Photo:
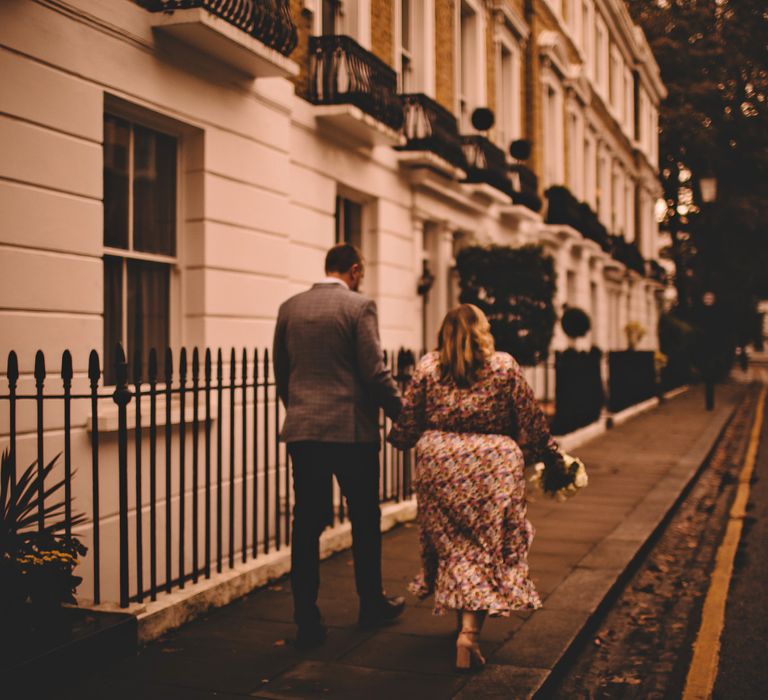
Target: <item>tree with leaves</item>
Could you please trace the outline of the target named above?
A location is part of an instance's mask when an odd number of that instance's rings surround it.
[[[630,11],[647,36],[669,94],[660,111],[660,154],[661,176],[667,208],[663,225],[672,241],[667,253],[676,264],[677,315],[695,324],[704,291],[714,292],[720,312],[722,336],[728,340],[724,347],[743,343],[749,328],[753,328],[756,299],[768,296],[768,233],[763,221],[768,213],[768,9],[763,0],[627,0]],[[717,201],[704,204],[699,183],[706,176],[717,178]]]
[[[460,301],[477,305],[488,316],[497,349],[512,354],[522,365],[534,365],[547,357],[556,319],[553,301],[556,288],[556,276],[553,259],[544,253],[541,247],[530,245],[517,248],[493,245],[486,247],[473,246],[464,249],[457,255],[457,268],[460,278]]]

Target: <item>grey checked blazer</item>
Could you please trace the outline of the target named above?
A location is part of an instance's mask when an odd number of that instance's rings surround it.
[[[286,406],[286,417],[280,437],[287,442],[309,441],[354,443],[379,441],[378,410],[381,406],[390,417],[396,417],[401,407],[400,392],[384,362],[380,344],[376,306],[374,301],[339,284],[320,283],[284,302],[279,310],[274,339],[273,356],[278,395]]]

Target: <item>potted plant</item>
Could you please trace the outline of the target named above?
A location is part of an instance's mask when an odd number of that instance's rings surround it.
[[[51,498],[65,486],[64,478],[52,484],[47,483],[56,463],[58,456],[42,469],[47,502],[44,509],[45,523],[42,529],[38,527],[39,499],[37,462],[33,462],[14,483],[12,462],[6,450],[0,462],[0,590],[4,590],[0,600],[8,619],[19,621],[25,602],[30,601],[36,619],[45,619],[63,603],[75,603],[74,591],[82,580],[73,574],[79,559],[88,551],[77,537],[71,534],[71,529],[86,521],[83,514],[72,515],[68,524],[65,516],[66,510],[64,501],[51,502]]]

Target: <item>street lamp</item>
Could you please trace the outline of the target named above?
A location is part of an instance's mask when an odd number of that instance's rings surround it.
[[[717,178],[710,176],[700,178],[699,184],[701,197],[702,201],[707,204],[714,202],[717,196]]]
[[[703,309],[703,317],[705,336],[705,342],[708,347],[708,356],[705,361],[705,400],[706,410],[710,411],[714,410],[714,382],[715,368],[714,345],[717,332],[716,327],[715,311],[716,295],[711,291],[705,291],[702,295],[701,301]],[[712,175],[708,175],[699,179],[699,187],[702,204],[712,204],[717,199],[717,178]]]
[[[711,291],[705,291],[702,295],[701,301],[703,309],[702,318],[704,329],[704,342],[706,346],[704,360],[705,404],[706,410],[710,411],[714,410],[715,387],[714,382],[715,369],[714,365],[715,361],[715,354],[714,345],[716,333],[716,324],[714,316],[715,312],[716,294]]]

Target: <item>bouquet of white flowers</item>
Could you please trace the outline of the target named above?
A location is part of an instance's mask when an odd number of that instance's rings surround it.
[[[545,494],[560,501],[564,501],[581,489],[588,485],[588,476],[585,466],[582,461],[564,452],[560,452],[561,460],[556,460],[546,466],[542,461],[534,465],[535,474],[530,479],[531,484]]]

